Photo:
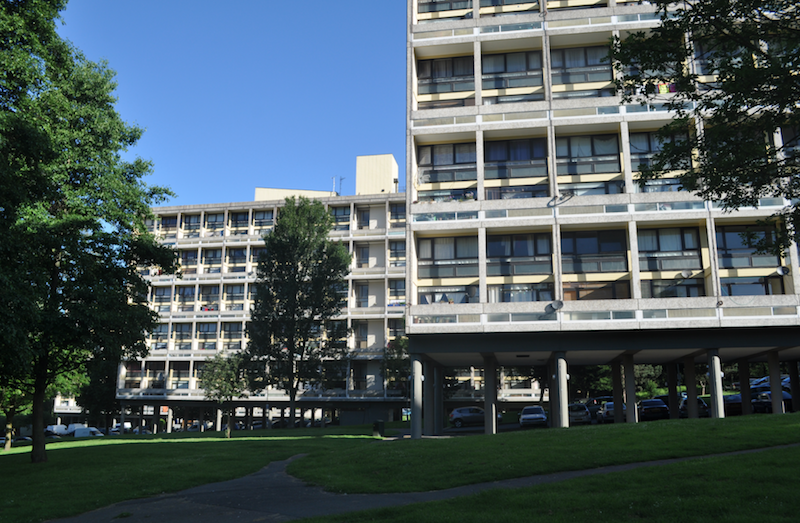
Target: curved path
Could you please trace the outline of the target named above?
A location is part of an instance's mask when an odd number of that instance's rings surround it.
[[[473,494],[487,489],[527,487],[581,477],[662,465],[710,457],[729,456],[797,446],[797,444],[761,449],[756,449],[712,455],[642,462],[576,471],[571,471],[463,486],[444,490],[413,493],[375,494],[337,494],[326,492],[320,487],[309,486],[285,472],[288,462],[303,456],[297,456],[284,461],[273,462],[258,472],[238,479],[205,485],[171,494],[122,502],[71,518],[51,520],[60,523],[125,523],[165,521],[172,523],[207,523],[223,521],[258,522],[282,522],[311,517],[445,499]]]

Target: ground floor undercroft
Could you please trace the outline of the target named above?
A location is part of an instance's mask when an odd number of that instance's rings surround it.
[[[274,427],[289,427],[291,412],[289,401],[269,401],[244,399],[221,405],[209,401],[195,400],[189,401],[165,398],[146,399],[120,399],[121,407],[120,426],[140,427],[154,433],[181,431],[193,431],[222,430],[227,422],[227,414],[231,415],[231,426],[246,430],[251,430]],[[319,426],[332,423],[346,425],[369,424],[379,421],[395,421],[401,418],[403,409],[409,407],[409,399],[398,398],[389,400],[351,401],[333,401],[301,399],[296,402],[294,419],[297,426]]]
[[[552,427],[569,426],[569,365],[610,365],[612,369],[614,405],[624,404],[627,408],[614,410],[615,421],[637,422],[634,364],[657,364],[663,366],[667,374],[671,411],[677,416],[678,378],[681,369],[684,383],[696,383],[695,363],[707,363],[711,399],[710,416],[717,418],[725,417],[721,364],[738,364],[740,383],[749,383],[749,363],[767,362],[769,370],[773,413],[783,413],[780,362],[794,362],[788,366],[793,397],[800,397],[800,380],[797,363],[800,359],[800,326],[706,328],[549,332],[409,334],[409,351],[412,362],[411,411],[411,436],[438,435],[444,431],[447,369],[453,367],[481,367],[483,371],[483,405],[485,412],[485,433],[497,433],[497,413],[502,403],[498,398],[498,368],[528,365],[547,365]],[[698,417],[696,387],[687,387],[687,408],[689,417]],[[742,405],[750,405],[750,389],[742,386]]]

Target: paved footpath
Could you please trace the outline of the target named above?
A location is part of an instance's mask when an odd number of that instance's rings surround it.
[[[642,468],[718,456],[727,456],[764,451],[770,449],[754,449],[721,454],[635,463],[577,471],[564,472],[477,484],[443,490],[413,493],[381,494],[337,494],[326,492],[320,487],[309,486],[286,473],[286,465],[299,456],[270,464],[258,472],[238,479],[205,485],[171,494],[122,502],[71,518],[55,520],[52,523],[128,523],[149,522],[187,523],[248,522],[285,522],[304,518],[447,499],[473,494],[488,489],[526,487],[563,481],[575,478]],[[788,448],[798,444],[770,448]]]

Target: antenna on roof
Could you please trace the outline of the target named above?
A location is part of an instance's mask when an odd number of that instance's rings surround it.
[[[342,183],[345,178],[346,177],[340,177],[339,180],[339,195],[342,195]]]
[[[335,181],[335,177],[332,177],[332,193],[335,194],[336,192]]]

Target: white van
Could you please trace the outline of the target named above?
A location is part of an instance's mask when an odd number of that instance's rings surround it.
[[[74,434],[74,438],[91,437],[104,436],[104,434],[94,427],[83,427],[79,428],[76,428]]]

